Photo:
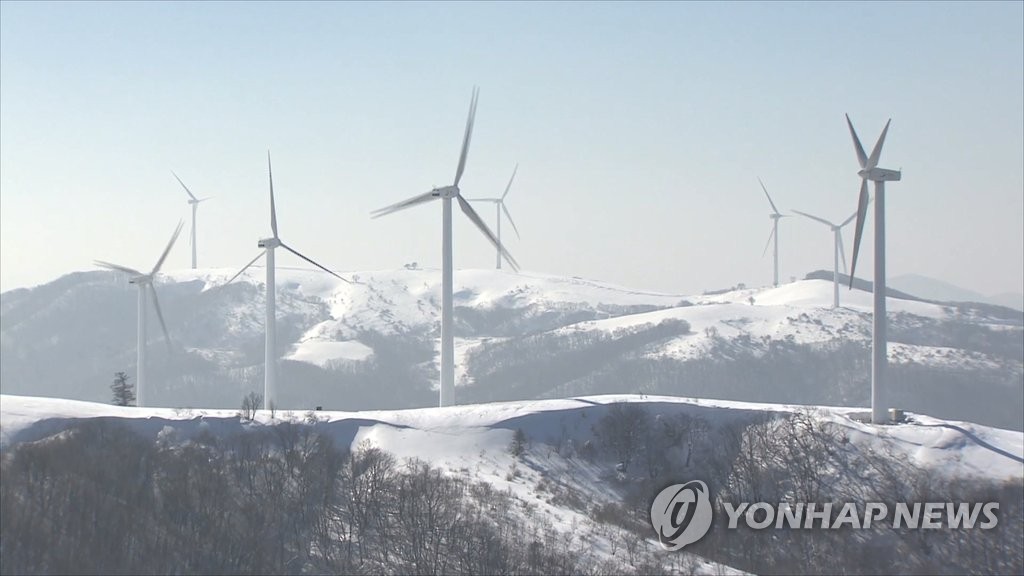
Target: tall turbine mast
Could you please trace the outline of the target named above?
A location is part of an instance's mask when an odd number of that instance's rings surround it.
[[[841,229],[848,224],[856,217],[857,213],[855,212],[849,216],[846,220],[839,224],[835,224],[823,218],[796,210],[791,210],[795,213],[827,225],[834,234],[834,256],[833,289],[834,297],[833,308],[839,308],[839,264],[842,260],[844,274],[847,270],[846,265],[846,258],[842,240]]]
[[[504,202],[509,192],[518,168],[517,163],[511,177],[501,197],[497,198],[469,198],[468,201],[490,202],[495,204],[496,214],[496,225],[497,239],[499,247],[496,252],[496,268],[500,270],[502,261],[502,251],[500,247],[503,246],[501,238],[501,230],[502,210],[515,231],[517,238],[521,238],[517,228]]]
[[[777,287],[779,284],[779,269],[778,265],[779,261],[778,248],[778,224],[780,219],[788,216],[782,214],[778,211],[767,190],[760,178],[757,178],[771,206],[773,211],[769,216],[772,220],[772,229],[764,250],[762,256],[766,253],[768,246],[772,244],[774,238],[773,273],[773,286]]]
[[[188,202],[191,207],[192,216],[190,237],[191,255],[191,268],[196,270],[197,266],[196,220],[198,204],[211,198],[206,197],[198,199],[172,170],[172,174],[189,196]]]
[[[269,150],[267,155],[270,198],[270,220],[272,237],[260,239],[257,246],[264,250],[254,258],[224,284],[229,284],[257,261],[262,256],[266,255],[265,358],[265,375],[264,408],[270,410],[277,408],[277,387],[276,383],[277,367],[276,338],[276,311],[275,248],[281,247],[318,268],[345,282],[350,282],[329,269],[298,252],[283,242],[279,237],[278,232],[270,155]]]
[[[858,173],[862,180],[858,201],[854,246],[850,270],[850,289],[853,285],[857,258],[869,201],[867,181],[875,183],[875,219],[873,299],[872,374],[872,421],[877,424],[889,423],[886,395],[887,341],[885,247],[885,181],[901,181],[901,171],[879,168],[877,166],[891,119],[886,124],[870,156],[866,154],[847,114],[847,122],[861,169]]]
[[[171,352],[171,343],[153,283],[154,278],[162,266],[181,231],[183,224],[180,220],[167,246],[150,272],[146,273],[127,267],[103,261],[96,260],[95,264],[101,267],[129,274],[129,283],[136,285],[139,289],[138,298],[137,359],[136,392],[136,406],[143,407],[147,405],[148,398],[146,349],[147,345],[147,325],[146,320],[148,309],[148,298],[152,295],[152,302],[158,317],[168,349]]]
[[[500,255],[518,272],[518,264],[497,239],[469,203],[461,194],[459,184],[464,170],[471,138],[479,91],[474,87],[462,147],[453,185],[440,187],[389,206],[373,211],[371,217],[376,218],[420,204],[432,201],[438,198],[442,199],[442,260],[442,312],[441,335],[441,373],[439,406],[454,405],[454,345],[453,322],[453,273],[452,250],[452,216],[451,203],[452,199],[457,200],[462,211],[498,250]]]

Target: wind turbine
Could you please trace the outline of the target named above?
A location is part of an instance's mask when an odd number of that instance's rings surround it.
[[[192,210],[192,219],[190,240],[191,250],[191,268],[196,270],[197,266],[196,226],[196,217],[198,204],[211,198],[208,197],[200,199],[193,195],[177,175],[172,170],[173,175],[189,196],[188,202]]]
[[[504,203],[504,199],[508,194],[518,168],[518,163],[515,168],[503,194],[500,198],[470,198],[469,201],[490,202],[495,203],[497,225],[496,232],[499,248],[496,254],[496,268],[501,270],[502,254],[500,247],[501,245],[501,215],[503,210],[513,228],[518,238],[520,238],[518,230],[507,208]]]
[[[841,229],[852,221],[856,216],[856,211],[840,224],[835,224],[823,218],[793,209],[792,211],[796,213],[829,226],[834,235],[834,271],[833,275],[834,293],[834,299],[833,308],[839,308],[839,262],[842,261],[844,273],[847,271],[845,258],[846,258],[842,240]]]
[[[279,238],[277,224],[270,155],[269,150],[267,155],[270,196],[270,221],[273,237],[258,240],[258,247],[265,249],[224,284],[229,284],[262,257],[266,255],[266,272],[265,379],[264,407],[271,410],[276,407],[276,323],[275,248],[281,247],[302,259],[343,281],[350,282],[334,272],[300,253],[286,244]]]
[[[404,209],[440,198],[442,202],[442,217],[443,221],[442,240],[442,303],[440,407],[454,404],[454,348],[453,325],[453,278],[452,255],[452,213],[451,202],[453,198],[457,200],[462,211],[480,230],[497,249],[500,255],[518,272],[518,264],[515,260],[500,243],[468,202],[461,194],[459,184],[464,170],[472,132],[478,96],[478,90],[474,87],[462,147],[453,185],[440,187],[392,205],[373,211],[372,217],[377,218]]]
[[[779,283],[778,276],[778,235],[777,231],[778,227],[778,221],[788,215],[780,214],[760,178],[757,178],[768,199],[773,211],[769,216],[772,220],[772,229],[764,250],[762,256],[766,253],[768,246],[771,244],[774,237],[774,255],[773,278],[773,285],[777,287]]]
[[[884,394],[885,376],[887,361],[885,243],[885,181],[901,181],[901,171],[879,168],[877,166],[891,118],[886,124],[870,156],[866,155],[847,113],[846,119],[861,169],[858,173],[862,181],[859,195],[854,244],[850,270],[850,288],[852,289],[857,258],[869,201],[867,181],[873,181],[875,186],[875,205],[873,303],[872,373],[872,421],[877,424],[888,423],[889,419]]]
[[[147,325],[146,320],[148,295],[152,294],[152,299],[169,351],[171,347],[170,339],[158,300],[153,283],[154,276],[160,269],[168,255],[182,228],[183,224],[180,220],[165,249],[151,271],[147,274],[131,268],[99,260],[94,261],[97,266],[125,273],[130,276],[129,283],[136,285],[139,289],[138,310],[136,406],[141,407],[146,406],[146,365]]]

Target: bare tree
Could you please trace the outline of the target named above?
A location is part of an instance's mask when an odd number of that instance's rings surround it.
[[[611,405],[606,414],[596,423],[596,433],[603,446],[620,465],[623,472],[627,471],[632,461],[643,451],[648,425],[648,415],[645,409],[639,405],[630,403],[616,403]]]
[[[241,405],[241,417],[247,420],[252,420],[256,412],[263,405],[263,396],[255,391],[250,391],[245,397],[244,395]]]

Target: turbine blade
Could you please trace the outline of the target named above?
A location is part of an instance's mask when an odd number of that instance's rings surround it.
[[[840,256],[843,266],[843,273],[846,274],[848,273],[848,269],[846,259],[841,230],[837,232],[838,236],[839,248]]]
[[[469,203],[460,195],[455,197],[457,198],[461,209],[499,251],[515,272],[519,272],[519,265],[511,255],[498,241],[496,237],[490,230]]]
[[[271,219],[271,227],[274,238],[278,238],[278,233],[274,195],[271,162],[269,149],[267,154],[268,162],[268,171],[269,181],[270,197]]]
[[[866,215],[868,200],[868,190],[867,181],[863,179],[860,191],[858,203],[857,218],[855,228],[854,246],[852,256],[850,270],[850,281],[849,286],[852,290],[856,265]]]
[[[849,216],[843,223],[838,226],[841,228],[843,227],[851,221],[857,216],[858,212],[855,212]],[[867,202],[868,206],[873,201],[870,197]]]
[[[793,209],[792,211],[795,213],[825,224],[831,227],[835,225],[822,218],[806,213]]]
[[[766,253],[768,248],[771,244],[772,238],[774,237],[776,228],[777,227],[773,226],[762,254],[762,257],[764,257]]]
[[[848,114],[846,114],[846,118],[850,132],[854,142],[855,148],[860,166],[863,169],[867,167],[867,157],[849,118]]]
[[[351,282],[325,267],[300,253],[294,249],[282,242],[279,244],[284,248],[302,259],[339,279],[347,283],[351,283]]]
[[[856,211],[853,213],[839,225],[840,228],[844,227],[852,221],[857,216],[858,212]]]
[[[172,173],[181,186],[183,187],[192,200],[197,201],[198,201],[196,197],[191,192],[187,187],[176,174],[172,171]]]
[[[147,284],[151,292],[153,304],[157,314],[165,339],[166,344],[169,352],[173,351],[171,345],[171,341],[159,303],[156,291],[152,283]]]
[[[502,209],[513,228],[516,234],[518,239],[522,239],[515,224],[512,218],[510,213],[504,203],[500,203]]]
[[[242,274],[246,270],[265,254],[265,251],[261,251],[259,254],[248,263],[238,272],[227,281],[221,286],[225,286],[229,284]]]
[[[888,119],[886,124],[868,160],[867,168],[873,168],[877,166],[886,135],[892,119]]]
[[[504,200],[508,194],[511,186],[516,174],[518,167],[518,163],[517,163],[512,174],[504,192],[500,199],[500,200]]]
[[[766,188],[760,178],[758,180],[767,197],[770,204],[775,214],[780,214],[773,202],[769,194],[768,193]]]
[[[183,221],[180,220],[168,244],[159,259],[150,273],[152,275],[159,271],[181,231],[183,226]]]
[[[454,182],[454,186],[458,186],[464,170],[472,133],[478,96],[478,88],[474,87],[465,131],[463,144]]]
[[[121,272],[137,276],[141,276],[144,274],[137,270],[127,267],[99,260],[94,260],[94,264],[98,266],[112,270]]]
[[[371,218],[376,218],[414,206],[420,204],[439,198],[439,196],[435,196],[433,191],[424,193],[380,209],[374,210],[371,214]]]

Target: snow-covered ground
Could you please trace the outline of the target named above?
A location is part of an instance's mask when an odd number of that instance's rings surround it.
[[[544,486],[572,486],[596,504],[616,501],[615,489],[606,481],[606,468],[571,456],[572,439],[580,442],[594,434],[591,426],[606,405],[617,402],[636,402],[657,413],[680,412],[703,418],[713,426],[752,420],[766,413],[788,413],[805,407],[657,396],[609,395],[564,399],[390,411],[314,412],[317,430],[353,447],[366,441],[399,457],[421,459],[451,475],[484,482],[512,495],[530,519],[587,541],[595,553],[611,559],[617,547],[615,529],[598,526],[585,512],[560,503],[545,492]],[[891,454],[935,474],[951,477],[978,476],[995,480],[1024,478],[1024,433],[909,414],[908,423],[881,427],[853,420],[854,409],[819,407],[811,413],[840,427],[851,441]],[[243,424],[235,411],[121,407],[69,400],[6,395],[0,396],[0,448],[7,450],[17,443],[45,439],[81,419],[114,419],[152,437],[170,433],[186,439],[199,430],[215,433],[239,431],[242,427],[286,421],[308,421],[311,413],[289,412],[258,412],[254,422]],[[731,574],[736,570],[693,556],[690,570],[705,574]],[[518,460],[508,450],[516,429],[523,429],[530,440],[526,455]],[[653,537],[648,543],[657,550]]]
[[[360,361],[368,359],[374,353],[371,348],[357,341],[339,341],[307,339],[301,342],[289,355],[285,356],[286,359],[310,363],[326,367],[333,363],[351,361]]]
[[[316,412],[322,426],[359,422],[357,434],[351,440],[353,446],[365,438],[400,457],[418,457],[452,470],[478,465],[480,452],[505,453],[516,427],[530,426],[528,432],[542,442],[589,409],[616,402],[634,402],[657,408],[668,405],[711,422],[727,422],[750,412],[790,413],[808,407],[785,405],[643,395],[604,395],[565,399],[526,401],[388,411]],[[862,423],[851,417],[864,409],[837,407],[816,407],[816,413],[847,431],[855,442],[880,442],[903,451],[914,464],[948,476],[972,474],[1001,479],[1024,478],[1024,433],[968,423],[942,420],[909,413],[907,423],[885,427]],[[22,396],[0,395],[0,447],[6,449],[16,442],[34,440],[51,430],[48,426],[42,431],[35,430],[41,423],[93,418],[114,418],[130,422],[162,421],[167,425],[193,421],[238,420],[237,410],[137,408],[61,399]],[[307,413],[284,411],[276,415],[277,420],[302,419]],[[258,423],[271,423],[270,414],[260,411],[254,420]],[[579,432],[589,434],[588,426]]]

